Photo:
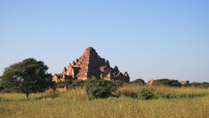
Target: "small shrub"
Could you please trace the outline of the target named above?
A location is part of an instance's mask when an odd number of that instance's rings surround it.
[[[53,99],[59,96],[59,92],[57,91],[51,91],[43,95],[38,98],[35,98],[39,100],[41,99],[45,99],[52,98]]]
[[[75,80],[73,82],[72,80],[72,84],[68,87],[70,88],[75,89],[78,87],[83,88],[85,85],[85,81],[81,80]]]
[[[177,96],[173,93],[167,93],[165,96],[165,98],[170,99],[177,98]]]
[[[4,88],[3,85],[2,87],[0,83],[0,91],[5,89]]]
[[[72,80],[65,80],[67,81],[62,81],[55,84],[55,88],[65,88],[63,87],[68,86],[72,84],[73,83]]]
[[[177,98],[177,95],[174,93],[169,93],[157,92],[156,95],[158,98],[162,98],[169,99]]]
[[[86,91],[89,98],[89,99],[100,98],[108,98],[108,97],[112,96],[112,92],[116,91],[116,85],[112,82],[111,81],[99,80],[93,79],[95,80],[89,80],[86,85]]]
[[[209,88],[209,83],[208,82],[204,82],[200,83],[198,82],[195,82],[191,83],[191,86],[201,88]]]
[[[134,93],[133,94],[132,92],[131,97],[136,99],[137,97],[138,99],[138,94]]]
[[[111,81],[118,87],[123,87],[124,83],[123,81],[117,80],[115,81]]]
[[[133,80],[135,81],[133,81],[129,83],[132,84],[143,86],[146,84],[144,80],[139,78],[140,79]]]
[[[154,80],[153,85],[158,85],[156,86],[161,85],[166,86],[177,87],[181,87],[182,85],[177,81],[179,80],[175,80],[163,79],[159,79],[155,81]]]
[[[143,88],[138,94],[138,99],[145,100],[155,99],[158,98],[154,95],[153,91],[145,88]]]
[[[188,93],[184,93],[186,94],[182,94],[178,97],[181,98],[193,98],[206,96],[208,94],[204,94],[198,93],[200,94]]]
[[[59,96],[59,92],[57,91],[50,91],[47,96],[49,98],[55,98]]]
[[[191,87],[191,84],[190,83],[186,83],[186,84],[181,85],[184,87]]]

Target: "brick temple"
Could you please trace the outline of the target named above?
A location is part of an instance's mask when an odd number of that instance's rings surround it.
[[[109,61],[104,59],[100,57],[94,48],[90,47],[88,48],[87,48],[81,57],[72,62],[72,64],[69,64],[68,68],[64,67],[63,72],[58,74],[55,74],[52,79],[53,81],[58,82],[69,80],[84,80],[91,79],[93,75],[94,76],[98,78],[100,78],[104,80],[120,80],[125,82],[129,82],[130,80],[129,74],[126,71],[124,74],[120,72],[117,66],[113,67],[115,68],[110,67]]]

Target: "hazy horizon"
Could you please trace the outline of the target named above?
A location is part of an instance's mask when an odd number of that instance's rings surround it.
[[[132,81],[142,77],[146,82],[152,79],[164,78],[202,82],[204,81],[209,82],[209,32],[209,1],[203,0],[196,1],[190,0],[186,0],[168,1],[164,0],[154,1],[127,1],[123,0],[117,1],[53,1],[54,0],[47,1],[35,0],[37,1],[17,0],[12,1],[0,1],[0,52],[1,56],[0,61],[0,75],[2,75],[4,68],[9,66],[9,65],[30,57],[44,61],[49,68],[48,72],[53,73],[61,73],[64,67],[68,65],[81,56],[87,47],[94,47],[99,55],[110,62],[111,67],[117,65],[121,73],[128,72]]]

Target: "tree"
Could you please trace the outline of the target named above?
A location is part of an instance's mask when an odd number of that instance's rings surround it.
[[[27,100],[28,98],[30,93],[43,92],[50,87],[54,85],[54,82],[52,82],[52,75],[48,73],[47,72],[48,68],[45,64],[44,66],[44,62],[40,61],[36,61],[36,60],[32,58],[27,58],[29,59],[26,59],[21,62],[20,62],[13,64],[6,68],[2,76],[2,84],[4,87],[4,88],[12,90],[17,90],[22,92],[26,94]]]

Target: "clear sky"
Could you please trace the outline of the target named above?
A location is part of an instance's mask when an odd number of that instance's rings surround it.
[[[94,47],[101,57],[107,58],[113,68],[116,64],[122,73],[126,71],[130,74],[131,80],[141,78],[147,81],[151,79],[165,78],[183,80],[198,81],[200,82],[205,81],[209,82],[209,0],[102,0],[65,0],[0,0],[0,76],[3,72],[5,67],[29,57],[44,61],[49,68],[51,74],[62,72],[64,66],[66,66],[74,60],[82,55],[85,49],[90,46]]]

